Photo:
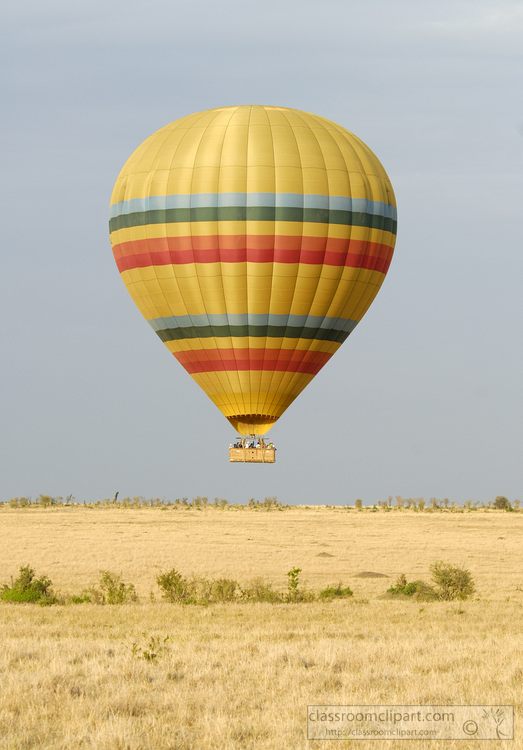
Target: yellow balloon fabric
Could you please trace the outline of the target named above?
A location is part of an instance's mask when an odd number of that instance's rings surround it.
[[[209,110],[178,119],[147,138],[128,159],[116,181],[111,199],[110,236],[115,260],[133,301],[167,347],[232,424],[241,434],[266,433],[350,334],[366,312],[382,284],[392,258],[396,232],[396,205],[393,190],[384,168],[368,146],[341,126],[315,115],[283,107],[244,105]]]

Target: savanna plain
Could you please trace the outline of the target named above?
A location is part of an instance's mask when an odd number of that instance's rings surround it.
[[[418,512],[402,508],[390,512],[320,507],[277,510],[226,508],[13,507],[0,506],[0,582],[8,583],[24,564],[52,580],[53,588],[68,600],[51,606],[0,602],[0,749],[5,750],[73,750],[77,748],[103,750],[291,750],[353,747],[359,750],[435,748],[523,748],[523,513],[497,510]],[[513,704],[516,708],[514,741],[307,741],[306,717],[308,704]],[[302,590],[316,591],[340,583],[354,592],[350,597],[281,602],[234,601],[204,605],[172,603],[163,599],[156,577],[173,568],[185,575],[238,581],[242,587],[259,577],[284,593],[289,584],[288,571],[299,568]],[[429,567],[439,559],[470,570],[476,591],[467,601],[425,601],[382,597],[402,573],[410,580],[430,580]],[[138,599],[127,603],[102,605],[74,596],[97,581],[105,569],[134,585]]]

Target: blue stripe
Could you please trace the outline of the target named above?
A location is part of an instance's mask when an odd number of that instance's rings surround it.
[[[286,326],[300,328],[307,327],[341,331],[349,333],[356,327],[357,321],[342,318],[300,315],[246,314],[212,314],[177,316],[153,319],[148,321],[156,332],[169,329],[204,326],[240,326],[244,325],[259,326]]]
[[[358,212],[382,216],[393,219],[397,219],[397,212],[395,206],[381,202],[364,199],[356,199],[342,196],[306,195],[291,193],[209,193],[199,194],[155,196],[133,199],[114,204],[110,208],[110,217],[114,218],[121,215],[156,210],[238,206],[247,207],[316,208]]]

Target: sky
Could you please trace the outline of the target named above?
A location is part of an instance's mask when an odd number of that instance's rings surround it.
[[[2,228],[0,296],[0,499],[41,493],[83,499],[119,496],[225,498],[237,502],[274,496],[287,503],[373,502],[388,496],[488,500],[498,495],[521,498],[523,336],[521,322],[523,171],[523,2],[507,0],[364,0],[239,0],[176,2],[29,0],[3,7],[1,30]],[[279,449],[275,466],[228,464],[226,448],[236,433],[161,343],[133,305],[116,270],[108,238],[108,201],[116,176],[130,153],[152,132],[183,115],[214,107],[241,103],[289,106],[319,114],[353,131],[376,152],[392,180],[398,203],[398,237],[395,255],[384,286],[361,324],[270,432]]]

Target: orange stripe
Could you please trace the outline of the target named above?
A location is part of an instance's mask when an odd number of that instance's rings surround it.
[[[312,374],[316,374],[332,355],[326,352],[316,351],[277,349],[260,349],[242,348],[234,349],[230,348],[213,350],[204,349],[191,351],[174,352],[173,354],[189,373],[217,371],[259,370],[299,372]]]
[[[134,268],[158,265],[221,262],[261,262],[319,264],[363,268],[387,273],[394,249],[385,244],[353,239],[267,235],[240,235],[220,236],[216,235],[200,237],[164,237],[129,241],[117,244],[112,248],[120,272]]]

